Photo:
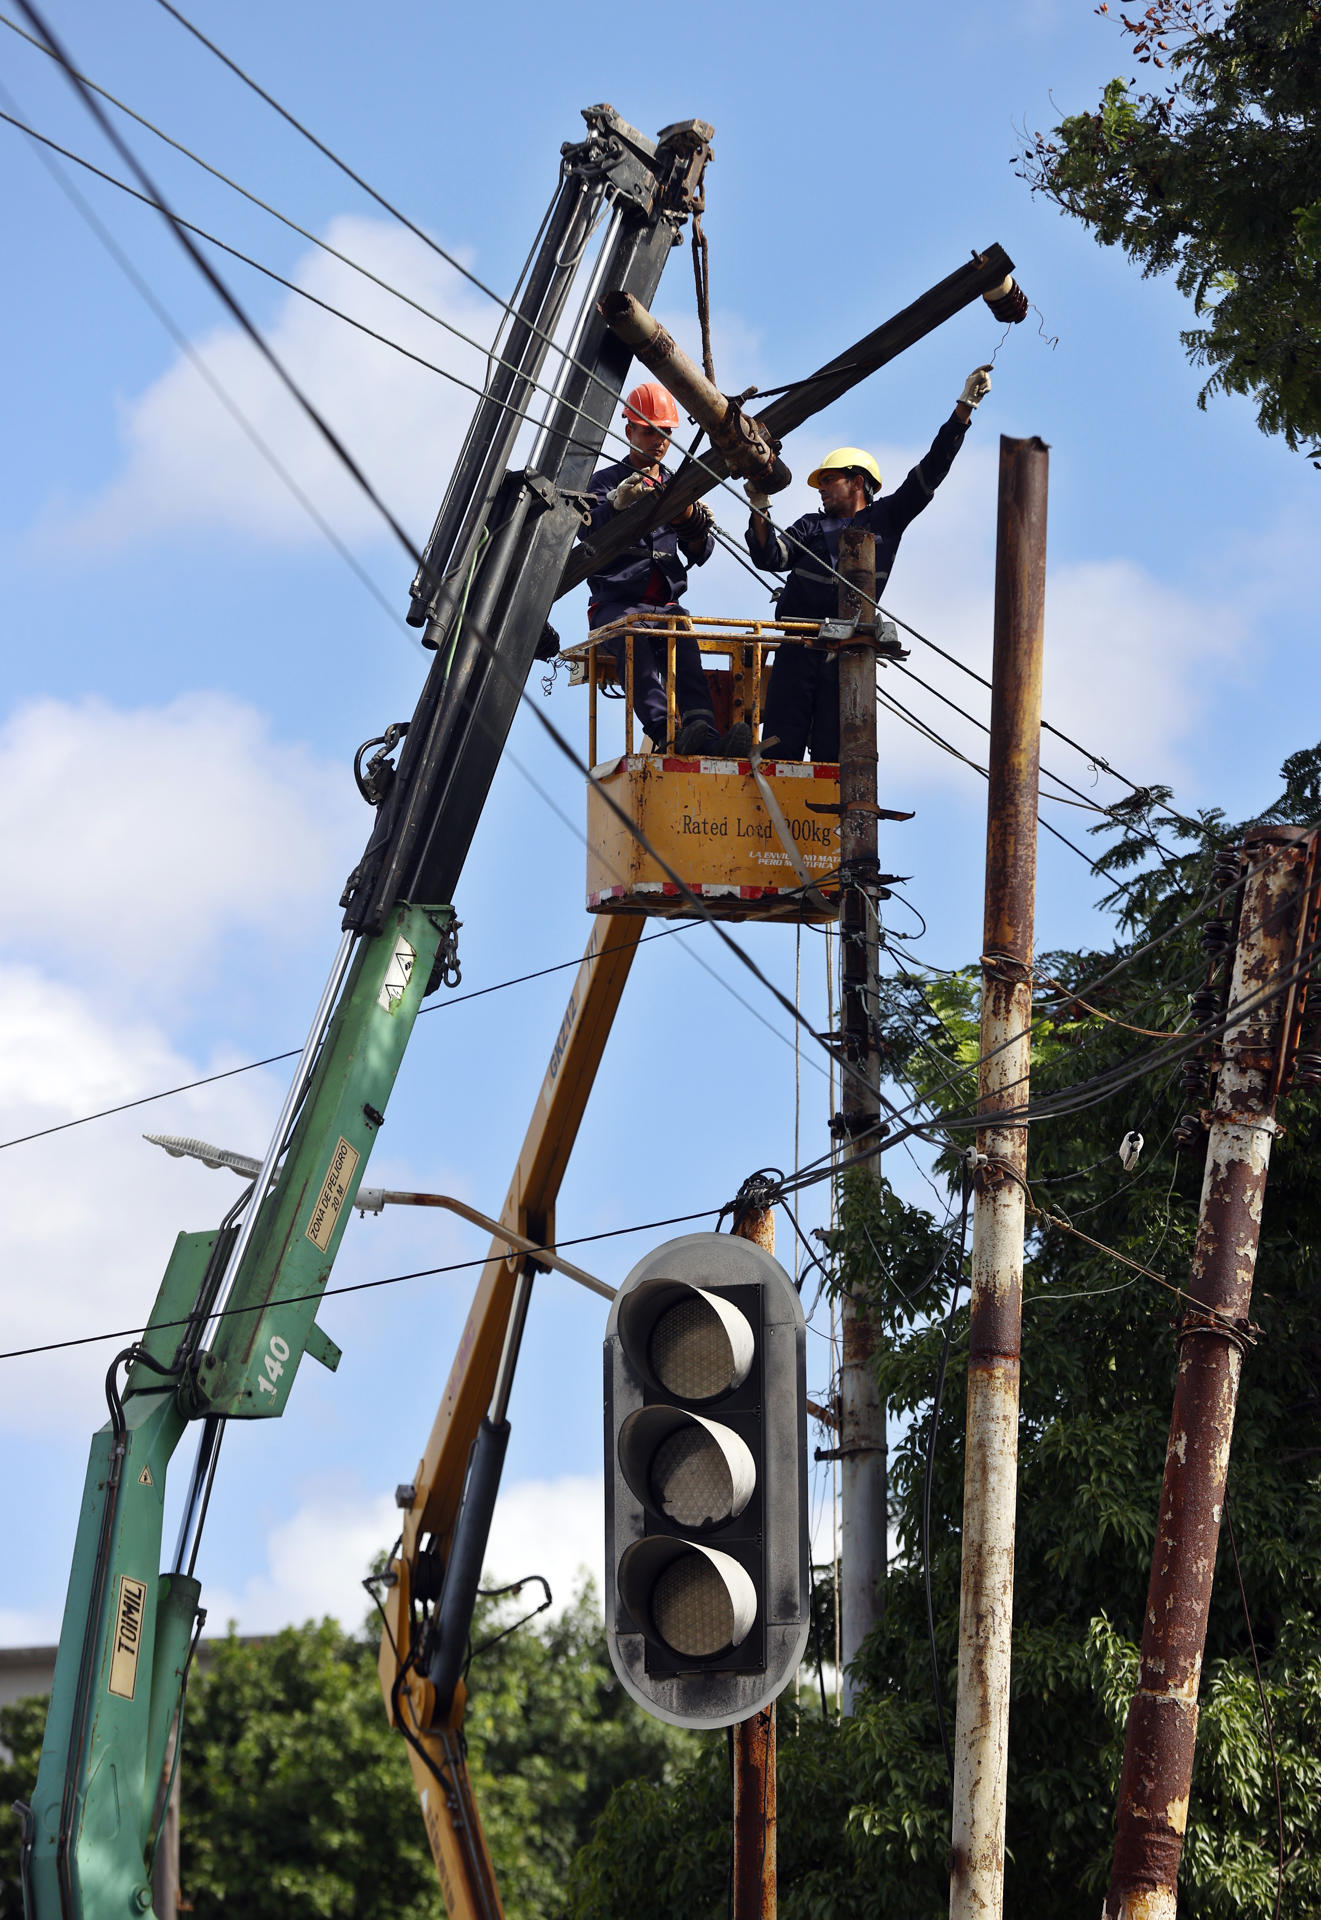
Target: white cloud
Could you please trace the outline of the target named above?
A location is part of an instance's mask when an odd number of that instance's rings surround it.
[[[241,1634],[261,1633],[330,1616],[348,1631],[356,1631],[372,1605],[361,1584],[375,1555],[388,1547],[398,1531],[398,1515],[390,1495],[369,1496],[343,1489],[316,1493],[289,1518],[271,1527],[266,1537],[266,1566],[236,1591],[207,1586],[203,1594],[210,1634],[225,1634],[231,1619]]]
[[[265,1632],[329,1615],[349,1630],[356,1630],[370,1604],[360,1584],[375,1554],[388,1547],[398,1531],[398,1515],[391,1497],[338,1488],[314,1492],[292,1515],[270,1527],[265,1540],[265,1565],[237,1590],[210,1586],[204,1594],[209,1632],[223,1633],[232,1619],[241,1633]],[[557,1613],[571,1601],[589,1574],[600,1591],[603,1530],[602,1488],[598,1477],[565,1476],[552,1480],[524,1481],[502,1486],[484,1569],[492,1582],[502,1584],[536,1572],[549,1580]]]
[[[229,529],[265,543],[303,543],[321,538],[306,513],[188,360],[181,357],[140,395],[122,405],[120,426],[125,462],[116,478],[76,514],[74,528],[44,528],[93,546],[120,547],[179,528]],[[417,537],[425,535],[475,401],[471,394],[292,294],[283,294],[263,331],[273,350],[354,455],[377,491]],[[195,342],[208,369],[306,494],[346,539],[379,537],[383,524],[343,466],[244,335],[226,325]],[[491,339],[497,310],[432,251],[392,223],[345,215],[331,222],[323,238],[478,341]],[[484,356],[326,254],[308,250],[287,275],[297,285],[480,388],[485,370]]]
[[[75,703],[44,699],[26,703],[0,729],[0,835],[7,848],[7,915],[0,943],[53,975],[134,990],[155,1007],[216,966],[220,937],[254,930],[291,939],[301,917],[333,897],[354,856],[365,815],[343,770],[318,761],[301,746],[274,741],[263,715],[221,694],[193,692],[159,708],[120,710],[94,698]]]
[[[602,1478],[598,1475],[566,1475],[551,1479],[523,1481],[504,1485],[496,1508],[486,1561],[486,1572],[499,1584],[535,1573],[543,1575],[551,1587],[556,1611],[569,1604],[587,1576],[593,1580],[600,1599],[604,1550],[604,1501]]]
[[[1217,686],[1233,673],[1250,623],[1225,597],[1188,595],[1125,558],[1101,558],[1047,567],[1044,710],[1047,719],[1140,782],[1158,780],[1179,786],[1190,778],[1189,758],[1200,718]],[[928,509],[908,529],[882,603],[979,675],[990,678],[992,652],[997,459],[990,446],[967,445]],[[980,791],[980,780],[898,718],[881,712],[882,781],[895,788]],[[894,668],[882,675],[883,690],[971,759],[985,765],[986,733]],[[690,585],[688,600],[695,612],[765,613],[763,594],[733,560],[718,555]],[[984,722],[989,713],[989,693],[910,635],[900,635],[913,652],[907,666],[930,686]],[[797,478],[776,507],[781,526],[817,505],[805,477],[834,441],[806,430],[787,449]],[[1047,734],[1042,760],[1086,792],[1094,779],[1085,759]],[[924,448],[875,447],[888,490],[894,490]],[[720,492],[711,498],[719,518],[742,549],[745,519],[736,500]],[[1103,781],[1101,798],[1107,802],[1122,791]]]
[[[274,1076],[256,1073],[176,1096],[165,1118],[151,1106],[0,1152],[0,1283],[6,1351],[142,1325],[149,1312],[181,1218],[213,1219],[240,1190],[235,1179],[169,1157],[140,1139],[145,1128],[191,1134],[252,1151],[263,1146],[278,1096]],[[52,981],[30,966],[0,966],[0,1139],[9,1140],[185,1081],[235,1063],[224,1058],[203,1065],[178,1053],[150,1019],[107,1019],[84,992]],[[6,1361],[0,1428],[28,1434],[90,1430],[104,1405],[100,1384],[115,1346],[97,1345]]]
[[[44,1648],[53,1645],[58,1631],[58,1617],[34,1611],[0,1607],[0,1646],[7,1649],[28,1648]],[[48,1691],[48,1680],[34,1679],[31,1686],[33,1693]]]
[[[47,515],[41,537],[116,550],[178,529],[228,530],[268,545],[306,544],[320,538],[312,520],[186,356],[180,356],[146,390],[120,404],[121,469],[101,491],[72,512]],[[293,294],[282,294],[262,329],[273,351],[328,421],[392,511],[418,540],[432,523],[477,396]],[[295,481],[342,537],[352,542],[384,537],[382,519],[262,357],[238,329],[226,324],[195,340],[195,349],[211,374]],[[491,341],[500,311],[428,247],[392,222],[342,215],[329,223],[323,239],[479,343]],[[302,254],[287,272],[294,284],[480,390],[486,377],[486,355],[318,249]],[[757,377],[760,334],[731,311],[712,315],[714,351],[732,386]],[[668,324],[694,358],[701,359],[695,322],[687,310],[668,316]],[[556,338],[566,342],[577,310],[572,299]],[[552,349],[540,376],[549,385],[560,363]],[[608,439],[604,458],[618,458],[622,448]]]
[[[1223,598],[1186,593],[1125,558],[1103,556],[1053,564],[1048,548],[1045,614],[1043,713],[1046,719],[1139,782],[1161,780],[1180,786],[1189,776],[1187,755],[1214,684],[1233,672],[1247,627],[1243,615]],[[885,600],[890,609],[984,677],[990,678],[993,641],[997,457],[991,446],[966,447],[930,507],[907,531]],[[933,697],[891,671],[882,684],[972,759],[985,763],[986,735]],[[908,637],[911,670],[978,718],[989,717],[989,693],[922,644]],[[916,779],[948,778],[953,764],[895,721],[889,729],[894,752]],[[1049,734],[1043,738],[1042,761],[1090,793],[1094,779],[1086,760]],[[897,477],[907,470],[918,450],[885,449],[880,454],[883,470]],[[1101,798],[1108,802],[1122,790],[1103,780]]]

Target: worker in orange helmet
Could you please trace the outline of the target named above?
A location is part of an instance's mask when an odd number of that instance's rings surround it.
[[[681,615],[689,567],[704,564],[714,551],[713,516],[700,501],[647,532],[589,577],[589,627],[594,631],[624,617],[646,613]],[[647,381],[633,388],[623,404],[624,431],[629,450],[626,459],[597,469],[588,490],[592,529],[601,526],[646,493],[666,488],[672,475],[662,462],[680,418],[673,396],[659,382]],[[680,723],[675,747],[681,754],[740,758],[750,751],[753,736],[745,722],[718,733],[698,647],[683,615],[675,646],[676,702]],[[667,748],[666,635],[659,625],[654,639],[635,630],[633,645],[634,711],[657,752]],[[624,640],[609,643],[624,678]]]

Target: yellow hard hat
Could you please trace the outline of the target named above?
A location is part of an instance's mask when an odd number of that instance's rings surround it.
[[[876,461],[862,449],[848,446],[834,449],[808,477],[808,486],[819,487],[823,476],[832,471],[857,469],[869,475],[878,490],[882,485],[882,476]]]

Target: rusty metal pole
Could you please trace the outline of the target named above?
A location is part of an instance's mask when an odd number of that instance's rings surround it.
[[[1245,836],[1246,879],[1188,1290],[1193,1302],[1179,1321],[1176,1383],[1143,1631],[1138,1687],[1129,1708],[1111,1879],[1103,1913],[1107,1920],[1174,1920],[1177,1878],[1189,1804],[1198,1712],[1198,1693],[1272,1137],[1292,995],[1285,990],[1260,998],[1287,980],[1300,953],[1315,859],[1315,834],[1289,827],[1262,827]]]
[[[976,1145],[988,1162],[975,1176],[960,1619],[951,1858],[950,1920],[983,1920],[1002,1911],[1017,1462],[1021,1311],[1027,1146],[1026,1123],[996,1117],[1024,1105],[1028,1094],[1042,674],[1048,450],[1040,440],[1001,438],[1000,452],[978,1112],[985,1117]]]
[[[879,1060],[873,1036],[879,967],[876,903],[878,864],[875,543],[873,534],[846,526],[839,541],[840,616],[857,621],[856,643],[840,647],[841,920],[841,1031],[843,1064],[841,1114],[831,1123],[847,1154],[854,1154],[879,1132]],[[887,1547],[887,1463],[884,1413],[872,1367],[876,1335],[871,1317],[848,1295],[842,1302],[838,1452],[841,1463],[841,1597],[844,1712],[851,1713],[856,1691],[848,1669],[883,1611]],[[879,1179],[878,1162],[870,1162],[866,1171]]]
[[[777,1789],[775,1704],[733,1726],[733,1920],[774,1920],[777,1912]],[[775,1253],[774,1208],[751,1208],[737,1219],[733,1232]]]

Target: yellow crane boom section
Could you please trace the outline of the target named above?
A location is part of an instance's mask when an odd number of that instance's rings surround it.
[[[505,1232],[540,1246],[553,1247],[558,1192],[645,923],[642,916],[598,920],[593,927],[499,1219],[502,1231],[493,1237],[403,1519],[401,1543],[385,1598],[379,1673],[387,1714],[407,1739],[412,1770],[449,1920],[502,1920],[503,1910],[467,1774],[461,1732],[467,1690],[460,1683],[444,1724],[434,1724],[434,1691],[413,1665],[411,1594],[422,1541],[434,1537],[444,1559],[460,1505],[470,1448],[492,1398],[521,1266],[536,1259],[512,1246]]]

